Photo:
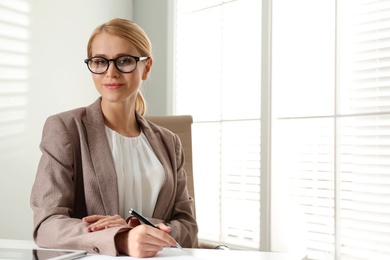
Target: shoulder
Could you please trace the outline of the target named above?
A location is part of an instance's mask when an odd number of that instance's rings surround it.
[[[77,108],[51,115],[49,118],[58,118],[66,121],[67,120],[72,119],[83,118],[84,115],[85,117],[86,111],[86,107],[79,107],[81,108]]]
[[[73,109],[72,110],[60,112],[61,113],[54,114],[48,117],[45,123],[45,127],[52,127],[60,125],[67,127],[71,126],[78,123],[79,122],[81,123],[86,113],[86,108],[85,107],[81,108]]]
[[[76,108],[65,111],[55,114],[52,115],[47,118],[46,123],[47,124],[58,122],[62,122],[65,125],[71,125],[75,124],[80,123],[84,120],[89,118],[92,119],[96,117],[102,118],[102,114],[100,106],[100,98],[93,103],[89,106]]]
[[[100,105],[100,99],[99,99],[89,106],[76,108],[58,113],[50,116],[46,119],[44,126],[44,132],[51,131],[55,132],[53,134],[64,131],[72,133],[81,132],[85,132],[85,127],[90,126],[93,128],[98,128],[104,126],[104,121]]]

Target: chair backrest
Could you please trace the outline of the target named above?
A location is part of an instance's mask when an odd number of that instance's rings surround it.
[[[185,163],[184,168],[186,172],[187,176],[187,185],[190,196],[195,199],[193,176],[192,153],[192,133],[191,129],[193,120],[192,121],[192,116],[188,115],[174,115],[170,116],[146,116],[145,118],[156,124],[164,127],[170,130],[174,133],[178,135],[182,143],[183,148],[185,156]]]

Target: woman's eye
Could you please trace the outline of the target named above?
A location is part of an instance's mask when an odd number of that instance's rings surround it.
[[[132,63],[132,58],[130,57],[125,57],[123,58],[122,58],[118,60],[118,64],[123,65],[127,65]]]
[[[107,61],[103,59],[95,59],[93,60],[94,64],[101,66],[102,65],[106,65],[107,63]]]

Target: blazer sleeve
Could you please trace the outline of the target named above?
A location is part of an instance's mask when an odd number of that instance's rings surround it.
[[[46,121],[44,127],[40,147],[42,154],[38,167],[35,181],[32,188],[30,201],[34,216],[34,231],[33,236],[37,245],[41,247],[52,248],[75,249],[85,250],[91,253],[99,253],[107,255],[117,255],[114,238],[121,228],[111,228],[96,232],[86,232],[87,223],[81,221],[82,216],[76,216],[75,210],[76,204],[90,203],[82,200],[86,198],[80,198],[75,196],[76,192],[76,181],[77,179],[75,167],[75,141],[66,125],[60,117],[56,116],[51,116]]]

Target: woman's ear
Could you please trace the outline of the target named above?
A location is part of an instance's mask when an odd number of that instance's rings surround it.
[[[152,65],[153,62],[151,58],[150,58],[146,60],[146,64],[142,75],[142,80],[146,80],[148,77],[150,73]]]

